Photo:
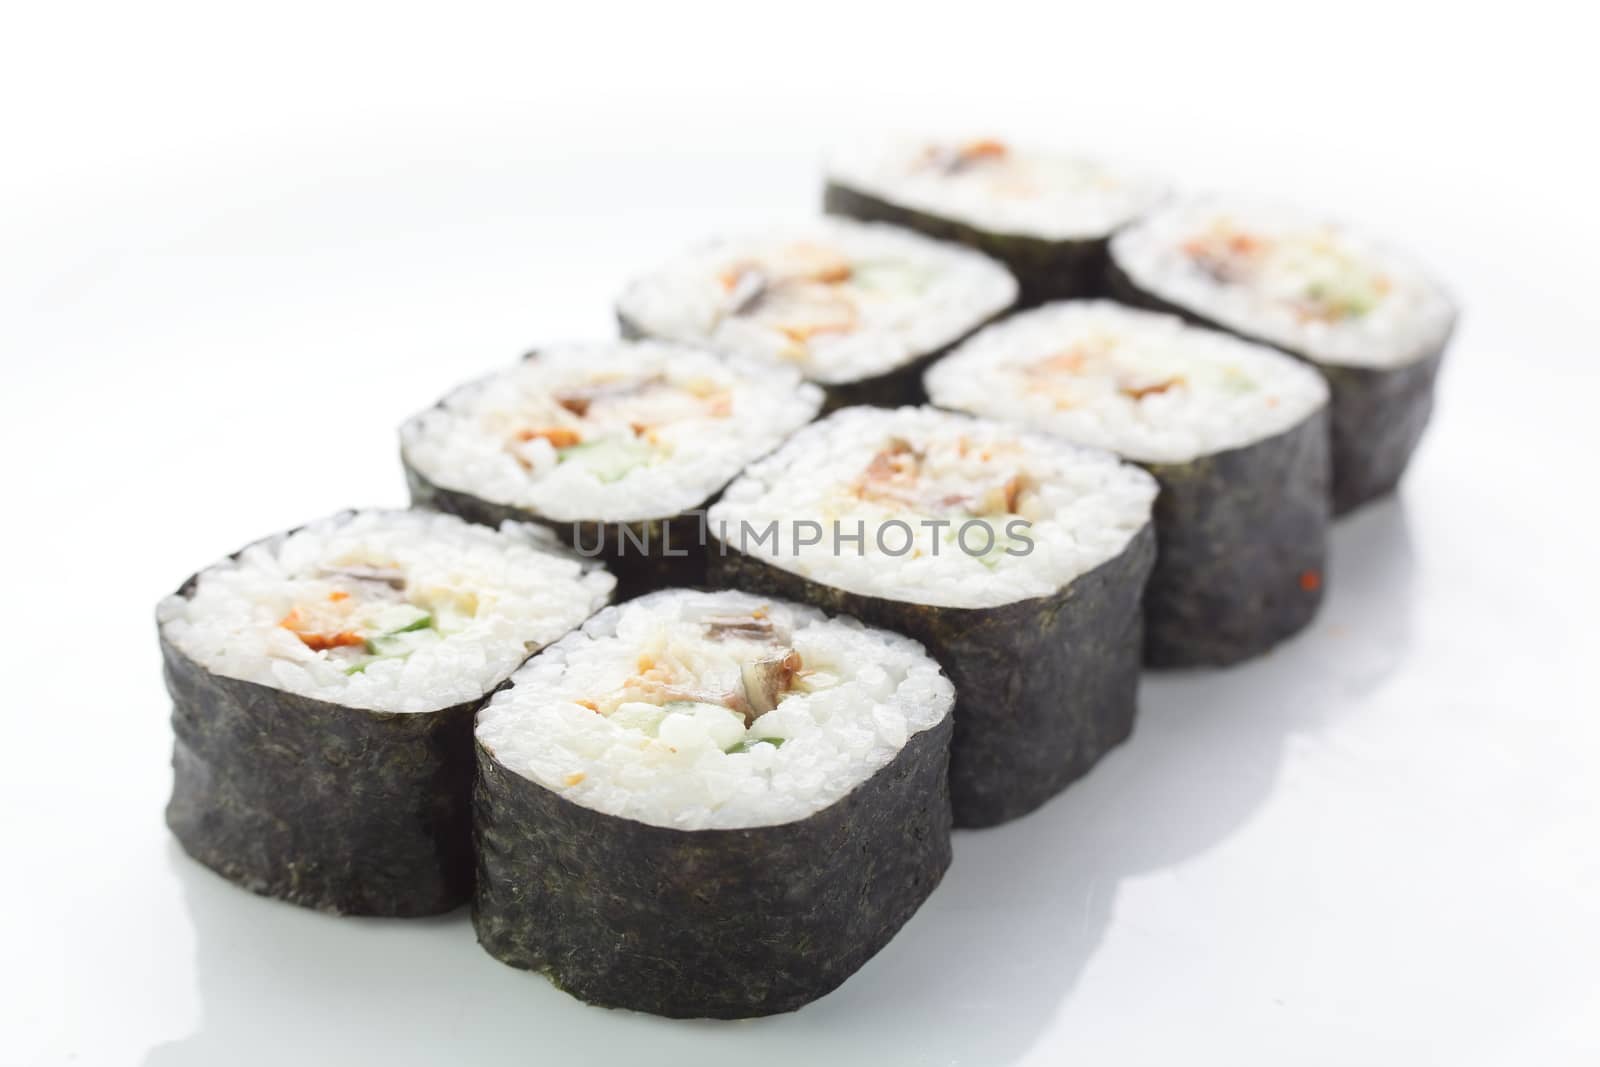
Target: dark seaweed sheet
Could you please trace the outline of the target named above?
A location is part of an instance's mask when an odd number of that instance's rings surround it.
[[[714,549],[710,574],[721,585],[808,603],[913,637],[922,643],[956,684],[957,700],[951,756],[951,794],[956,826],[994,826],[1032,811],[1077,779],[1132,732],[1142,645],[1141,597],[1155,558],[1155,530],[1147,523],[1119,554],[1051,596],[1022,600],[992,608],[949,608],[861,595],[805,578],[727,545],[726,555]]]
[[[162,636],[166,682],[173,701],[175,788],[166,811],[167,824],[189,855],[231,881],[260,894],[340,915],[420,916],[449,911],[468,900],[473,879],[470,842],[471,730],[479,700],[428,713],[389,713],[349,708],[208,672]]]
[[[1156,667],[1221,666],[1259,654],[1309,624],[1321,602],[1325,577],[1329,512],[1328,410],[1321,409],[1293,427],[1264,441],[1182,463],[1144,464],[1161,486],[1154,510],[1159,553],[1145,596],[1146,663]]]
[[[956,220],[894,203],[836,182],[827,183],[824,194],[824,212],[868,222],[883,222],[916,231],[930,237],[970,247],[1004,263],[1019,280],[1021,290],[1020,307],[1031,307],[1054,300],[1103,295],[1110,235],[1079,240],[1050,240],[1032,236],[991,232]]]
[[[1331,392],[1332,511],[1336,517],[1395,490],[1431,417],[1435,382],[1449,337],[1444,338],[1437,349],[1412,363],[1390,368],[1347,367],[1320,363],[1308,354],[1235,330],[1142,288],[1113,261],[1108,261],[1107,274],[1110,294],[1126,303],[1177,315],[1190,322],[1276,348],[1317,368],[1328,381]]]
[[[479,742],[474,824],[479,866],[472,919],[484,949],[512,966],[545,972],[558,987],[587,1002],[674,1017],[740,1018],[792,1011],[834,989],[884,946],[936,887],[951,859],[949,801],[946,782],[951,717],[914,736],[892,761],[844,798],[802,821],[745,829],[688,831],[654,826],[585,808],[502,766]]]
[[[1343,514],[1395,490],[1431,418],[1434,402],[1434,388],[1444,351],[1444,344],[1424,359],[1394,369],[1318,366],[1330,384],[1332,399],[1333,480],[1332,495],[1334,514]]]

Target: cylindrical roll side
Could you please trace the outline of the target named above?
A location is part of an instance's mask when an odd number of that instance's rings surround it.
[[[844,798],[802,821],[745,829],[688,831],[655,826],[585,808],[502,766],[479,742],[474,822],[479,867],[472,919],[483,948],[509,965],[545,972],[558,987],[587,1002],[674,1017],[740,1018],[792,1011],[834,989],[885,945],[936,887],[951,859],[947,772],[951,716],[912,737],[894,759]]]
[[[1161,484],[1154,511],[1159,550],[1145,600],[1145,662],[1154,667],[1224,666],[1259,654],[1308,625],[1320,605],[1325,578],[1329,516],[1329,476],[1328,411],[1324,408],[1290,429],[1265,440],[1184,463],[1145,465]]]
[[[388,713],[349,708],[210,673],[162,637],[166,679],[173,701],[175,785],[165,819],[187,853],[229,880],[255,892],[324,911],[355,915],[422,916],[451,910],[469,899],[473,871],[470,846],[471,734],[474,713],[481,700],[427,713]]]

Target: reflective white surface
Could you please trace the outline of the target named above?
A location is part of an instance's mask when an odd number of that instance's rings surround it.
[[[1495,32],[1470,25],[1435,75],[1449,91],[1431,136],[1417,136],[1413,69],[1379,46],[1357,84],[1336,80],[1364,39],[1331,26],[1326,55],[1256,56],[1268,69],[1242,73],[1190,53],[1182,32],[1151,46],[1160,77],[1061,122],[1073,91],[1126,73],[1110,52],[1060,74],[1048,41],[976,62],[975,86],[895,80],[774,85],[764,61],[670,67],[660,56],[666,21],[624,36],[599,80],[576,48],[437,57],[436,67],[370,57],[381,93],[318,44],[307,71],[275,29],[249,53],[207,52],[195,28],[132,50],[115,20],[89,41],[53,24],[44,43],[80,45],[100,80],[53,83],[47,48],[6,67],[4,89],[57,85],[42,113],[19,116],[0,206],[0,439],[5,453],[6,679],[0,1063],[199,1065],[311,1063],[1088,1064],[1594,1063],[1600,1056],[1600,830],[1596,495],[1600,380],[1593,149],[1563,138],[1579,86],[1477,77],[1468,60]],[[1137,734],[1083,782],[1036,814],[1002,829],[959,834],[950,875],[900,937],[834,994],[790,1016],[735,1024],[682,1023],[587,1007],[478,951],[464,915],[408,922],[331,919],[240,892],[184,858],[163,829],[170,740],[151,610],[191,570],[257,536],[348,505],[403,500],[393,430],[405,415],[540,340],[610,332],[609,299],[624,277],[717,225],[802,216],[816,201],[815,151],[835,127],[932,126],[947,119],[1116,152],[1196,184],[1281,192],[1369,222],[1438,267],[1467,308],[1431,431],[1401,494],[1338,525],[1325,608],[1312,629],[1263,660],[1230,671],[1146,677]],[[1357,138],[1304,128],[1302,116],[1344,108],[1364,119]],[[1261,78],[1314,76],[1300,94],[1262,93]],[[1493,129],[1504,152],[1448,152]],[[1097,32],[1137,32],[1134,14]],[[935,34],[954,50],[963,26]],[[1417,42],[1430,26],[1399,20]]]

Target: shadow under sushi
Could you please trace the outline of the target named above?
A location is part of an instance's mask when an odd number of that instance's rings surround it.
[[[1259,660],[1232,669],[1147,673],[1142,681],[1140,713],[1133,737],[1082,780],[1034,813],[996,829],[956,832],[954,861],[941,888],[896,941],[851,983],[791,1020],[798,1040],[807,1021],[828,1041],[826,1054],[852,1063],[851,1040],[864,1041],[879,1026],[895,1032],[903,1044],[886,1062],[994,1065],[1020,1060],[1061,1013],[1071,1014],[1070,992],[1105,937],[1122,881],[1175,866],[1218,847],[1254,815],[1274,789],[1290,738],[1316,732],[1400,665],[1409,641],[1413,554],[1402,502],[1389,500],[1334,528],[1330,569],[1334,575],[1322,612],[1312,626]]]
[[[240,892],[169,845],[168,855],[195,929],[200,1011],[194,1034],[154,1049],[146,1062],[157,1067],[288,1062],[383,1062],[393,1067],[450,1060],[483,1064],[642,1062],[769,1065],[941,1063],[996,1067],[1020,1059],[1063,1013],[1071,1014],[1070,994],[1107,933],[1121,882],[1201,856],[1226,840],[1258,810],[1274,788],[1289,738],[1316,732],[1400,665],[1409,644],[1414,563],[1403,501],[1389,499],[1334,526],[1328,596],[1316,623],[1263,658],[1235,669],[1146,675],[1135,735],[1079,783],[1034,813],[999,828],[956,834],[955,860],[939,889],[889,946],[835,992],[796,1013],[735,1023],[675,1021],[584,1006],[539,977],[504,967],[477,948],[464,911],[425,920],[338,919]]]

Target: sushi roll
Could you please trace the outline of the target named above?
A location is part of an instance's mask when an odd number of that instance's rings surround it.
[[[574,628],[605,603],[614,583],[610,575],[560,549],[547,535],[511,528],[497,532],[439,513],[361,510],[340,514],[261,541],[195,575],[157,607],[159,635],[173,711],[175,781],[166,821],[186,852],[224,877],[258,893],[336,914],[419,916],[447,911],[467,901],[471,888],[470,812],[473,714],[531,653]]]
[[[856,404],[896,405],[920,400],[921,372],[938,353],[1013,306],[1017,283],[1004,268],[985,256],[895,228],[824,219],[799,227],[723,238],[697,247],[627,286],[617,306],[622,333],[696,344],[793,368],[825,389],[827,409]]]
[[[947,768],[954,697],[951,683],[915,641],[806,607],[742,593],[666,590],[607,610],[530,661],[480,714],[476,729],[475,831],[479,861],[472,917],[482,946],[503,963],[545,972],[558,987],[587,1002],[674,1017],[750,1017],[794,1010],[834,989],[888,942],[936,887],[951,859]]]
[[[1035,150],[987,138],[961,141],[891,140],[851,146],[833,153],[826,165],[825,210],[831,214],[898,225],[979,250],[1005,263],[1019,280],[1024,305],[1103,292],[1108,239],[1114,232],[1148,212],[1167,196],[1164,185],[1147,177],[1081,157]]]
[[[619,598],[666,586],[704,584],[706,561],[700,512],[745,464],[772,450],[787,434],[814,418],[821,404],[821,390],[800,380],[798,371],[719,359],[705,352],[667,343],[617,341],[558,346],[532,353],[515,366],[461,387],[401,427],[401,451],[413,502],[495,527],[508,520],[543,523],[584,556],[603,559],[619,580]]]
[[[989,421],[923,408],[888,410],[857,408],[838,412],[796,434],[781,450],[751,467],[710,511],[714,574],[734,586],[806,602],[911,636],[924,644],[954,680],[958,696],[950,786],[957,826],[994,825],[1031,811],[1081,775],[1130,733],[1134,718],[1142,636],[1140,600],[1156,553],[1151,510],[1157,489],[1150,475],[1103,452]]]
[[[1154,513],[1159,554],[1145,597],[1146,662],[1165,667],[1229,664],[1262,652],[1307,625],[1320,605],[1329,523],[1328,387],[1314,370],[1280,352],[1162,315],[1097,300],[1054,303],[1012,317],[981,332],[927,372],[927,392],[938,406],[1007,420],[1086,445],[1109,449],[1149,470],[1161,486]]]
[[[1343,513],[1395,489],[1432,413],[1435,378],[1457,315],[1450,297],[1417,263],[1355,231],[1285,207],[1212,198],[1175,203],[1118,235],[1112,242],[1110,278],[1113,295],[1279,348],[1316,366],[1330,382],[1334,514]]]

